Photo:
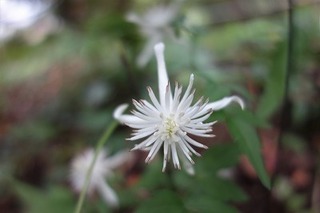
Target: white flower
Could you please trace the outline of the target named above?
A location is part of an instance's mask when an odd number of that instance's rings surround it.
[[[163,147],[163,167],[162,171],[164,171],[168,161],[172,158],[174,167],[180,169],[180,158],[184,167],[189,174],[194,174],[193,166],[194,162],[191,157],[194,154],[200,157],[200,154],[193,148],[196,147],[207,149],[208,147],[194,140],[191,136],[208,137],[214,137],[210,133],[214,122],[203,123],[210,116],[213,111],[219,110],[234,102],[238,102],[243,109],[245,105],[240,97],[234,96],[226,97],[218,101],[214,102],[203,101],[203,97],[192,105],[195,90],[192,90],[194,75],[190,76],[189,84],[184,94],[182,96],[182,87],[176,84],[173,93],[172,93],[167,74],[164,58],[164,44],[160,43],[154,46],[158,66],[159,102],[152,89],[148,86],[148,91],[151,101],[141,100],[140,101],[132,100],[136,110],[132,110],[132,115],[123,114],[128,105],[126,104],[121,105],[114,111],[114,117],[119,121],[134,129],[132,137],[128,139],[130,141],[142,139],[144,140],[133,148],[133,150],[139,149],[150,151],[145,161],[148,163],[153,159],[161,147]]]
[[[14,35],[17,31],[25,29],[33,25],[39,18],[39,17],[44,15],[44,14],[49,8],[52,4],[42,1],[32,2],[28,1],[14,0],[1,0],[0,5],[0,41],[9,39],[10,37]]]
[[[130,155],[128,152],[121,152],[112,157],[106,158],[106,152],[102,151],[98,155],[95,164],[93,168],[92,173],[88,187],[87,193],[92,194],[96,189],[102,197],[110,207],[114,207],[118,206],[119,201],[117,196],[113,189],[106,183],[105,178],[110,176],[114,173],[111,171],[129,159]],[[93,149],[87,149],[82,153],[74,158],[71,163],[71,167],[70,178],[71,184],[75,191],[81,192],[84,187],[87,173],[94,158],[95,153]]]
[[[161,41],[166,37],[173,37],[173,32],[170,25],[173,21],[177,15],[179,7],[179,3],[166,6],[159,6],[149,9],[144,15],[140,16],[132,12],[127,15],[127,19],[128,21],[138,25],[142,33],[147,39],[146,45],[143,50],[139,55],[137,60],[137,64],[141,67],[145,66],[148,63],[152,56],[153,50],[154,45]]]

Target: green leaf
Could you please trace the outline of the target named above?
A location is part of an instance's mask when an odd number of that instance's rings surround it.
[[[167,185],[168,181],[168,176],[162,172],[161,173],[162,167],[161,162],[156,158],[147,166],[143,176],[141,178],[137,186],[138,187],[148,188],[149,190],[152,189],[156,188],[160,185]]]
[[[239,187],[234,183],[228,180],[226,180],[208,173],[209,175],[204,174],[200,174],[196,177],[192,177],[185,175],[176,175],[175,180],[175,184],[183,191],[187,193],[192,196],[198,196],[202,197],[203,196],[208,197],[213,200],[220,201],[225,201],[242,202],[247,200],[247,196],[245,192]]]
[[[210,177],[212,178],[201,179],[203,180],[200,179],[199,183],[194,186],[194,191],[198,191],[198,196],[206,195],[206,197],[209,197],[214,200],[221,201],[243,201],[247,200],[247,196],[241,188],[240,188],[234,183],[228,180],[224,180],[220,178],[214,177],[216,178]]]
[[[223,202],[215,200],[213,200],[209,197],[205,196],[195,196],[191,197],[187,200],[186,205],[189,212],[196,212],[215,213],[233,213],[238,212],[236,209],[228,205]]]
[[[202,160],[198,162],[195,168],[197,169],[201,167],[205,167],[203,169],[207,171],[213,172],[215,174],[219,169],[228,168],[236,165],[237,161],[238,162],[240,151],[238,146],[232,143],[228,143],[226,144],[219,144],[215,145],[204,153],[203,156]]]
[[[267,119],[279,107],[282,102],[284,94],[285,88],[286,68],[285,64],[286,60],[286,55],[285,53],[286,47],[283,43],[278,45],[278,49],[271,58],[271,63],[269,71],[265,85],[265,89],[262,95],[258,104],[256,113],[259,117],[263,119]]]
[[[270,189],[270,179],[265,169],[261,153],[260,141],[254,126],[244,119],[236,114],[232,114],[232,116],[226,112],[226,121],[230,131],[233,137],[238,144],[241,150],[246,154],[258,175],[260,179],[264,186]]]
[[[80,114],[81,116],[77,119],[79,119],[78,123],[80,123],[81,127],[85,128],[84,129],[93,131],[102,130],[104,129],[108,122],[108,120],[112,120],[108,117],[110,117],[110,111],[104,111],[98,112],[94,111],[85,111]]]
[[[305,152],[307,143],[304,139],[295,134],[291,133],[284,133],[282,137],[282,141],[283,147],[296,153],[301,153]]]
[[[293,194],[289,199],[287,202],[288,208],[293,212],[301,212],[303,208],[306,204],[307,200],[306,195],[302,194]]]
[[[75,204],[72,197],[71,193],[67,190],[63,188],[55,186],[56,187],[51,187],[45,191],[40,190],[29,185],[16,181],[12,181],[14,189],[23,201],[27,208],[27,212],[37,213],[41,213],[46,212],[46,213],[67,212],[73,212]]]
[[[151,213],[149,212],[158,213],[164,213],[162,212],[169,213],[177,213],[182,212],[180,213],[186,212],[182,202],[178,196],[173,192],[168,190],[162,190],[160,191],[159,191],[152,197],[148,200],[142,203],[142,205],[138,208],[136,212],[139,213]]]
[[[193,197],[204,197],[208,198],[212,201],[218,202],[222,204],[224,204],[220,202],[225,202],[224,206],[226,206],[228,201],[237,202],[242,202],[247,200],[247,194],[243,190],[230,180],[224,179],[218,176],[221,169],[233,167],[237,164],[240,152],[238,144],[233,143],[226,144],[222,144],[216,145],[207,151],[203,154],[203,158],[195,165],[196,172],[196,176],[190,176],[184,173],[174,173],[174,183],[184,195],[186,198]],[[201,208],[199,211],[202,212]]]
[[[17,125],[13,128],[11,130],[10,134],[13,138],[15,140],[28,140],[36,143],[37,142],[42,142],[47,140],[54,136],[56,133],[54,126],[50,124],[51,123],[38,119],[40,120],[34,120]]]

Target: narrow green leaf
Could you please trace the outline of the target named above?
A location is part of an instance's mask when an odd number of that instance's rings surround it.
[[[285,51],[286,49],[284,43],[278,45],[278,49],[276,51],[272,56],[270,61],[271,63],[269,71],[265,85],[264,93],[262,95],[258,104],[256,113],[259,117],[263,119],[267,119],[281,104],[283,99],[285,87],[285,80],[286,72],[285,61],[286,63],[285,56],[286,58]]]
[[[240,148],[248,157],[251,163],[255,169],[260,179],[264,186],[270,189],[270,179],[265,169],[261,153],[261,149],[260,142],[259,138],[254,127],[249,123],[235,115],[231,117],[230,115],[226,114],[226,121],[230,131],[231,131],[233,137],[238,144]]]

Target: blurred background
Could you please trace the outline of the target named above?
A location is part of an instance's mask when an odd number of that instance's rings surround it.
[[[221,121],[212,128],[216,138],[204,142],[211,148],[202,152],[203,158],[194,157],[197,176],[194,180],[182,171],[173,171],[167,175],[161,173],[161,156],[148,165],[144,164],[145,153],[135,152],[135,160],[118,169],[115,175],[109,182],[120,198],[120,207],[113,211],[96,195],[90,196],[86,203],[84,212],[149,212],[155,208],[173,212],[320,212],[320,15],[320,0],[293,0],[292,50],[288,53],[288,2],[284,0],[224,0],[172,1],[120,0],[116,1],[96,0],[0,0],[0,212],[72,212],[76,204],[78,194],[70,187],[69,168],[71,159],[85,149],[94,146],[106,127],[112,120],[112,113],[115,107],[122,103],[131,103],[131,99],[147,98],[146,86],[157,87],[156,63],[152,48],[156,42],[163,41],[166,45],[165,55],[170,82],[177,81],[186,88],[190,74],[195,73],[196,97],[206,96],[212,101],[235,93],[246,101],[249,113],[241,113],[235,105],[216,113],[210,118]],[[272,190],[266,189],[234,141],[239,134],[243,136],[245,141],[259,140],[265,167],[272,181]],[[112,153],[132,148],[134,143],[125,140],[130,134],[130,129],[120,125],[105,146]],[[238,128],[228,124],[228,119],[239,119],[245,125]],[[287,62],[288,54],[292,60]]]

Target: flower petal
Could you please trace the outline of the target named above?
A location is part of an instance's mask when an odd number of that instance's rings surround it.
[[[163,143],[164,142],[160,139],[157,139],[156,143],[155,141],[152,147],[149,152],[148,156],[146,157],[145,162],[148,163],[153,159],[158,152],[161,147]]]
[[[176,168],[180,170],[181,169],[178,155],[177,150],[176,143],[171,143],[170,145],[171,149],[172,159],[175,169]]]
[[[188,174],[192,176],[196,174],[195,173],[193,165],[187,160],[182,160],[182,164],[184,169]]]
[[[154,36],[150,37],[146,44],[145,45],[142,51],[139,55],[137,61],[137,63],[140,68],[145,67],[150,60],[153,56],[153,49],[155,44],[162,40],[161,37],[161,35],[155,34]]]
[[[119,118],[123,115],[124,111],[128,108],[128,104],[122,104],[120,105],[115,109],[113,113],[113,117],[117,120],[119,120]]]
[[[123,164],[127,161],[130,161],[133,157],[133,156],[127,149],[126,151],[122,151],[110,157],[106,160],[106,164],[108,164],[108,166],[112,169],[116,169],[114,168],[118,167]]]
[[[112,188],[102,179],[101,180],[99,183],[99,187],[98,185],[97,189],[106,202],[106,203],[110,205],[110,207],[114,208],[118,206],[119,204],[118,196],[116,194]]]
[[[168,84],[168,77],[167,73],[166,68],[164,57],[164,49],[165,47],[163,43],[161,42],[154,46],[154,49],[157,61],[158,71],[158,84],[160,100],[161,105],[164,106],[165,102],[165,98],[166,88]]]
[[[126,16],[126,20],[135,24],[141,25],[143,24],[143,20],[135,13],[133,12],[129,12]]]
[[[132,124],[133,123],[142,123],[140,122],[144,120],[142,120],[139,118],[135,116],[131,115],[127,115],[123,114],[126,109],[127,109],[128,105],[129,104],[124,104],[120,105],[115,109],[113,113],[113,117],[117,120],[122,123]]]
[[[195,171],[193,166],[194,162],[187,159],[189,158],[187,158],[188,156],[183,154],[183,152],[182,154],[180,149],[178,152],[178,154],[181,160],[183,169],[190,175],[192,176],[195,175]]]
[[[237,102],[243,110],[245,107],[244,101],[239,97],[237,96],[229,96],[231,97],[226,97],[214,102],[208,103],[205,107],[206,110],[212,109],[210,110],[216,111],[224,108],[233,102]]]

